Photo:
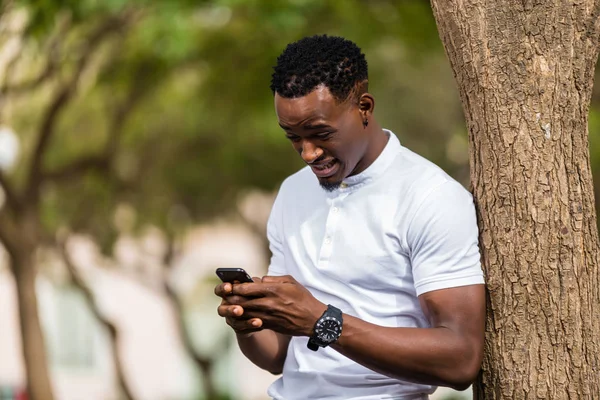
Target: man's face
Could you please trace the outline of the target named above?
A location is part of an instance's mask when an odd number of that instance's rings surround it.
[[[363,126],[363,117],[357,104],[351,101],[338,104],[326,86],[319,86],[306,96],[298,98],[284,98],[275,93],[275,107],[280,126],[285,130],[286,136],[292,143],[295,149],[316,175],[322,187],[328,190],[333,190],[338,187],[345,178],[360,172],[366,168],[362,162],[369,145],[369,136]]]

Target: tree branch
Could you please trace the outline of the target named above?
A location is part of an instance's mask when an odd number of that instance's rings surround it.
[[[105,155],[92,155],[85,157],[83,157],[59,169],[45,173],[42,179],[45,179],[57,182],[61,182],[77,180],[83,173],[89,172],[95,170],[101,172],[105,172],[109,170],[110,166],[110,159]]]
[[[2,88],[2,93],[7,94],[22,94],[28,91],[35,89],[48,80],[53,76],[57,69],[56,61],[51,58],[47,63],[45,67],[41,73],[37,77],[24,82],[21,82],[13,85],[9,85],[6,81]]]
[[[37,89],[42,84],[54,76],[57,70],[59,49],[60,42],[64,35],[64,28],[62,28],[56,36],[50,40],[47,51],[48,55],[45,66],[38,76],[25,81],[13,84],[9,83],[12,72],[17,62],[21,52],[16,52],[15,57],[12,58],[8,64],[6,70],[5,79],[0,91],[4,95],[17,94],[22,94],[29,91]]]
[[[9,236],[5,231],[4,225],[0,223],[0,243],[2,243],[6,249],[9,246],[8,239]]]
[[[203,385],[205,391],[204,396],[207,399],[219,399],[218,391],[214,383],[214,367],[217,355],[222,354],[222,350],[227,349],[231,342],[231,335],[223,335],[221,342],[217,345],[212,357],[203,356],[199,354],[194,345],[192,336],[186,326],[184,316],[184,306],[178,295],[174,289],[169,283],[168,278],[168,274],[172,267],[172,263],[175,257],[174,237],[167,232],[167,250],[163,258],[164,270],[163,285],[164,291],[171,303],[177,320],[177,327],[182,343],[188,354],[192,359],[200,372]]]
[[[3,171],[0,169],[0,187],[4,192],[6,199],[7,205],[13,212],[18,213],[21,208],[20,199],[14,188],[8,180]]]
[[[132,110],[142,98],[148,85],[135,84],[127,97],[115,111],[109,124],[108,138],[103,153],[99,154],[86,156],[72,162],[56,170],[43,173],[40,179],[43,180],[47,179],[57,182],[76,180],[82,175],[93,170],[101,172],[109,172],[111,167],[111,162],[115,158],[125,123]]]
[[[100,309],[93,292],[81,276],[69,255],[66,246],[66,240],[61,241],[57,244],[72,282],[83,294],[90,309],[99,322],[108,330],[111,338],[113,362],[119,385],[123,393],[124,397],[128,400],[133,400],[134,397],[125,377],[120,354],[118,350],[119,336],[119,332],[117,327],[101,313]]]
[[[48,55],[45,65],[41,72],[35,78],[31,78],[22,82],[14,83],[10,83],[12,73],[19,58],[22,53],[21,51],[15,52],[15,56],[11,59],[7,65],[4,81],[0,89],[0,93],[4,95],[9,95],[14,94],[18,95],[36,89],[42,84],[54,76],[57,70],[60,52],[60,47],[71,25],[71,18],[58,18],[58,27],[55,31],[49,38],[45,47],[40,53]]]
[[[8,91],[10,87],[8,81],[9,83],[10,78],[21,53],[22,45],[21,43],[19,51],[16,51],[7,63],[5,69],[4,80],[0,89],[0,93],[5,96]]]
[[[13,243],[11,239],[14,236],[9,233],[9,228],[6,226],[8,225],[6,220],[7,216],[2,212],[0,210],[0,241],[9,255],[11,259],[14,259],[16,255]],[[11,269],[13,264],[11,261],[10,263]]]
[[[147,82],[142,82],[136,79],[133,83],[132,87],[127,96],[120,106],[116,108],[109,126],[108,139],[106,144],[105,153],[113,157],[117,151],[120,139],[122,136],[123,128],[128,117],[147,91],[149,90],[151,85],[148,85]]]
[[[70,80],[59,89],[58,93],[52,101],[43,119],[39,131],[38,138],[32,158],[26,188],[26,196],[27,200],[37,203],[39,196],[39,187],[42,177],[42,161],[55,130],[57,120],[60,113],[72,98],[74,94],[81,75],[87,66],[92,55],[106,37],[113,33],[121,30],[126,26],[129,19],[130,13],[124,15],[109,18],[94,31],[85,42],[86,46],[74,72]]]
[[[51,137],[54,132],[55,123],[60,111],[67,103],[71,96],[74,89],[74,82],[64,87],[54,99],[44,118],[35,148],[31,163],[30,171],[27,186],[27,196],[34,196],[34,201],[37,200],[38,187],[40,183],[41,169],[41,165],[43,157]],[[76,78],[80,77],[78,72]]]
[[[192,337],[186,326],[184,316],[184,307],[178,295],[165,278],[163,283],[165,292],[171,303],[174,309],[177,321],[177,327],[185,349],[200,371],[206,399],[218,399],[218,392],[214,382],[213,371],[216,359],[216,356],[210,357],[206,357],[199,354],[194,346]],[[212,353],[216,354],[222,354],[221,348],[225,349],[229,346],[231,339],[230,335],[223,335],[221,344],[214,346],[218,349]]]

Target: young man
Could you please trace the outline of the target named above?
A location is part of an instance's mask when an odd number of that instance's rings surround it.
[[[272,79],[275,107],[280,126],[307,166],[283,182],[268,221],[268,236],[273,254],[267,276],[252,283],[218,285],[214,292],[223,299],[218,312],[236,332],[241,351],[256,365],[282,377],[271,385],[268,394],[275,399],[426,399],[439,384],[465,390],[477,376],[483,356],[485,297],[478,245],[478,232],[471,194],[438,167],[405,148],[392,132],[381,128],[374,117],[375,99],[368,92],[367,62],[357,45],[340,37],[314,36],[290,44],[278,59]]]

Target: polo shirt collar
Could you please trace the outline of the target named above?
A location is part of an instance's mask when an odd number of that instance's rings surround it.
[[[382,175],[393,162],[401,146],[400,142],[394,133],[384,128],[384,132],[388,135],[388,142],[381,153],[372,164],[359,174],[345,178],[338,190],[343,192],[353,190]]]

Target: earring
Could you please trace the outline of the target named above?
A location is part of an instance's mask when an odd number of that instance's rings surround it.
[[[368,121],[366,118],[363,122],[363,125],[365,129],[366,129],[366,128],[368,125]]]

